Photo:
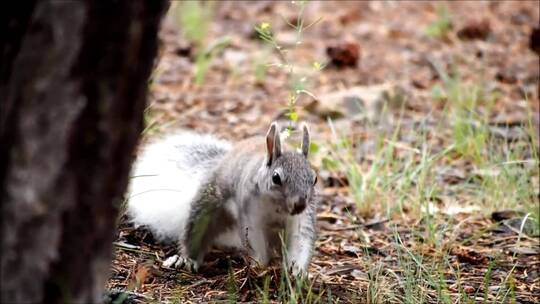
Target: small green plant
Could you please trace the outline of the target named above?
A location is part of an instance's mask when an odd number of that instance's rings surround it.
[[[385,168],[387,164],[384,160],[384,155],[388,155],[386,152],[393,149],[390,145],[378,151],[374,160],[367,169],[363,169],[361,165],[356,161],[353,145],[350,139],[338,133],[331,120],[328,121],[333,136],[332,143],[328,144],[329,149],[328,154],[322,160],[323,169],[342,172],[345,176],[352,196],[356,204],[358,214],[365,217],[370,217],[374,212],[373,207],[382,189],[386,188],[389,177]]]
[[[195,0],[186,0],[182,1],[174,2],[172,7],[171,7],[173,15],[178,27],[182,30],[187,39],[196,44],[196,46],[201,47],[205,45],[209,30],[211,19],[212,19],[214,2],[206,2]]]
[[[488,144],[489,154],[486,158],[486,164],[480,168],[480,175],[473,180],[478,186],[476,192],[479,203],[489,204],[490,209],[515,209],[533,213],[533,221],[538,218],[538,205],[539,203],[537,193],[532,180],[538,177],[540,173],[539,168],[540,162],[536,154],[528,157],[529,147],[525,145],[512,144],[501,140],[492,139]]]
[[[304,13],[307,2],[306,0],[293,2],[298,7],[298,15],[296,25],[287,21],[287,23],[296,33],[296,37],[293,48],[290,50],[286,49],[277,42],[270,23],[268,22],[263,22],[256,26],[255,29],[261,39],[273,47],[277,52],[281,62],[268,64],[282,69],[287,73],[289,84],[289,90],[287,108],[287,117],[293,122],[298,122],[298,113],[296,109],[296,105],[301,95],[304,94],[315,98],[313,94],[306,89],[307,76],[299,73],[296,64],[290,60],[288,54],[298,46],[302,44],[303,34],[306,30],[320,21],[320,18],[309,24],[305,25]],[[313,65],[314,71],[319,71],[323,69],[324,65],[314,61]]]
[[[201,85],[204,83],[205,77],[212,59],[220,52],[227,47],[230,43],[230,37],[225,37],[216,41],[210,45],[204,50],[198,53],[195,63],[195,68],[194,72],[195,82],[197,85]]]
[[[160,66],[156,66],[152,72],[148,80],[148,85],[150,89],[154,88],[156,84],[157,79],[160,77],[164,70],[165,69],[158,67]]]
[[[280,239],[282,243],[281,250],[281,268],[278,272],[270,271],[261,276],[253,278],[249,278],[249,283],[256,292],[259,303],[272,303],[276,302],[283,303],[328,303],[321,300],[326,291],[326,287],[316,291],[313,287],[315,281],[305,276],[292,276],[287,265],[287,258],[288,254],[286,245],[287,241],[280,234]]]
[[[458,71],[454,71],[450,75],[438,66],[438,71],[439,75],[442,80],[442,85],[438,85],[434,87],[432,92],[434,99],[446,101],[446,106],[452,126],[452,133],[456,152],[480,165],[486,157],[486,149],[490,136],[488,125],[489,116],[497,98],[497,94],[488,91],[479,85],[466,83],[461,80]]]
[[[238,287],[236,281],[236,277],[231,265],[229,263],[229,273],[227,283],[227,287],[228,303],[236,303],[238,300]]]
[[[266,61],[269,55],[270,55],[271,49],[269,48],[264,48],[259,56],[257,56],[254,62],[255,77],[256,83],[261,84],[266,80],[266,76],[268,68],[267,62]]]
[[[430,37],[437,38],[441,38],[446,36],[448,32],[452,29],[451,17],[447,5],[440,5],[437,9],[437,19],[432,23],[425,29],[425,33]]]
[[[194,75],[195,83],[199,86],[203,84],[208,70],[213,59],[219,53],[230,44],[230,38],[224,37],[212,43],[208,43],[209,30],[213,14],[214,7],[216,2],[210,1],[187,0],[183,1],[174,2],[171,8],[171,12],[178,26],[182,31],[185,36],[195,47],[197,51],[194,68]]]
[[[429,302],[430,296],[429,290],[435,291],[440,302],[445,303],[451,303],[446,285],[440,277],[445,275],[442,271],[442,264],[445,260],[437,259],[431,259],[423,254],[419,248],[411,248],[404,243],[399,233],[394,228],[394,245],[397,249],[399,269],[403,269],[402,278],[403,282],[402,286],[403,290],[402,303],[424,303]]]
[[[143,114],[144,128],[142,132],[142,137],[151,136],[159,132],[159,124],[155,118],[152,110],[151,105],[144,110]]]
[[[153,104],[149,104],[143,113],[143,120],[144,128],[140,135],[144,138],[149,137],[155,136],[154,135],[158,134],[168,127],[174,123],[174,121],[169,121],[162,124],[160,116],[158,116],[160,112],[153,109]]]
[[[270,303],[270,282],[271,280],[269,276],[265,276],[263,280],[263,284],[262,289],[260,286],[256,285],[256,287],[258,295],[258,299],[260,303],[266,304]]]

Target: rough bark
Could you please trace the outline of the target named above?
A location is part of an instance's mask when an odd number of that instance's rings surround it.
[[[156,52],[159,21],[167,5],[165,1],[70,1],[40,0],[4,10],[0,30],[11,33],[0,38],[0,191],[2,227],[0,286],[2,303],[95,303],[100,301],[109,271],[116,217],[126,186],[133,152],[142,128],[148,79]]]

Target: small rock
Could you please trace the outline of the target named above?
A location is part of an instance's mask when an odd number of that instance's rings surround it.
[[[313,114],[315,114],[324,119],[330,118],[333,120],[339,119],[344,117],[346,115],[341,110],[336,107],[326,106],[328,105],[323,104],[318,100],[314,100],[305,106],[305,110]]]
[[[467,176],[464,171],[456,168],[448,167],[441,167],[439,175],[443,182],[447,184],[454,185],[464,182],[467,178]]]
[[[355,269],[351,271],[351,276],[356,279],[360,280],[361,279],[366,279],[368,278],[366,274],[363,272],[357,269]]]
[[[538,249],[538,247],[511,247],[508,249],[510,253],[521,255],[536,255],[540,254],[540,252]]]
[[[457,36],[461,39],[466,40],[472,40],[476,39],[485,40],[491,32],[491,28],[490,23],[488,19],[483,19],[481,20],[472,20],[466,23],[464,27],[457,32]]]
[[[330,117],[334,119],[345,117],[366,117],[373,120],[380,116],[385,103],[392,109],[399,109],[403,102],[409,97],[408,93],[402,86],[388,83],[378,84],[379,85],[361,86],[353,87],[346,90],[340,91],[318,96],[318,99],[305,106],[305,110],[313,114],[315,114],[323,118]]]
[[[380,231],[384,230],[386,227],[385,228],[385,223],[389,221],[388,219],[382,219],[376,218],[368,221],[364,224],[364,227],[367,229],[375,230]]]
[[[517,232],[521,232],[528,235],[533,235],[535,231],[535,223],[529,218],[525,218],[517,217],[519,218],[514,218],[504,221],[504,224],[512,228]]]
[[[531,12],[525,9],[522,9],[517,12],[511,15],[510,20],[512,24],[517,25],[525,25],[529,23],[533,22],[532,19]]]
[[[350,245],[346,245],[342,247],[344,252],[350,255],[355,256],[356,256],[361,253],[361,249],[356,246]]]
[[[529,134],[522,128],[518,126],[513,126],[509,124],[507,127],[501,127],[497,125],[493,126],[489,126],[489,133],[495,137],[508,141],[506,142],[515,142],[519,140],[528,140]]]
[[[246,62],[247,60],[247,54],[244,52],[232,49],[226,49],[223,54],[223,57],[226,62],[232,66],[240,66]]]
[[[469,206],[462,206],[458,204],[455,203],[445,207],[442,213],[448,215],[453,216],[459,214],[472,214],[478,212],[482,210],[479,206],[473,206],[475,205]]]
[[[298,43],[297,41],[298,37],[296,32],[290,31],[281,31],[275,34],[275,39],[280,47],[289,48],[293,47]]]
[[[473,169],[471,173],[474,177],[475,176],[482,178],[494,178],[500,175],[501,174],[501,170],[494,168],[488,168],[486,169]]]
[[[524,212],[511,210],[504,210],[500,211],[492,212],[491,217],[492,221],[496,222],[501,224],[501,229],[498,229],[502,232],[508,232],[508,230],[513,230],[513,232],[522,232],[528,235],[533,235],[535,231],[535,225],[533,221],[529,218],[524,218]]]
[[[496,222],[501,222],[505,220],[517,217],[523,215],[523,214],[524,213],[513,210],[503,210],[499,211],[496,211],[491,214],[491,219]]]
[[[341,42],[327,47],[326,52],[330,59],[331,63],[340,68],[343,67],[357,67],[360,57],[360,47],[358,43],[352,42]]]

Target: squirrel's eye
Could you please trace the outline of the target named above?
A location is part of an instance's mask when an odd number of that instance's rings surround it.
[[[317,179],[317,175],[316,174],[314,178],[313,184],[314,186],[317,182],[319,180]]]
[[[281,179],[279,173],[275,172],[274,172],[272,176],[272,182],[277,185],[281,185],[282,184]]]

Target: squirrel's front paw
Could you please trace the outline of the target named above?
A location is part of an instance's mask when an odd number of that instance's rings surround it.
[[[306,277],[308,274],[307,270],[298,263],[297,263],[293,261],[289,265],[289,272],[295,277]]]
[[[191,272],[197,272],[199,267],[199,263],[193,259],[177,255],[173,255],[165,260],[162,264],[163,267],[168,268],[174,268],[179,269],[181,268]]]

